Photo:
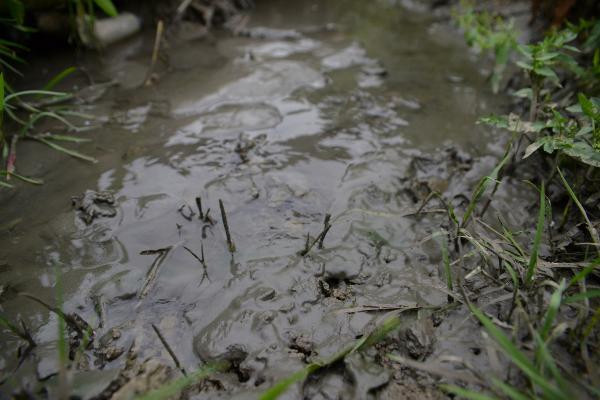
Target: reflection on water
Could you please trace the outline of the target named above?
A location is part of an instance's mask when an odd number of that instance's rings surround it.
[[[326,355],[363,332],[374,316],[333,313],[335,309],[358,304],[437,303],[445,301],[438,272],[439,251],[417,244],[442,223],[435,216],[411,217],[427,189],[445,191],[449,199],[465,190],[479,175],[463,171],[485,169],[493,160],[486,156],[475,160],[460,150],[438,150],[447,143],[477,155],[486,152],[487,137],[474,124],[476,116],[496,106],[483,78],[450,28],[387,1],[260,1],[242,38],[219,32],[215,41],[172,43],[172,69],[152,87],[134,88],[144,74],[150,48],[137,38],[104,55],[104,64],[89,59],[88,66],[98,76],[113,77],[122,84],[92,106],[92,113],[111,117],[111,122],[89,133],[96,141],[85,149],[101,161],[92,167],[53,153],[42,160],[34,158],[47,151],[30,144],[19,155],[23,169],[48,181],[43,188],[22,187],[18,193],[2,197],[1,221],[23,218],[14,230],[3,232],[0,275],[4,286],[2,313],[14,320],[21,315],[32,329],[38,342],[51,349],[22,365],[17,380],[35,381],[33,372],[46,376],[57,371],[52,359],[57,320],[32,302],[14,295],[15,291],[29,291],[49,301],[54,298],[54,264],[61,268],[67,311],[76,312],[98,329],[98,337],[114,326],[122,331],[118,346],[133,347],[143,356],[162,354],[149,323],[158,324],[188,370],[235,350],[244,354],[245,388],[249,389],[299,368],[303,359],[289,345],[300,336],[308,338],[315,354]],[[114,191],[119,210],[114,218],[97,218],[88,226],[69,209],[70,197],[88,189]],[[298,257],[309,233],[313,239],[319,233],[326,213],[333,214],[333,225],[322,249],[315,248],[306,258]],[[162,260],[147,296],[138,296],[156,257],[142,251],[171,247]],[[220,221],[218,199],[223,199],[238,252],[230,256]],[[2,370],[14,367],[15,337],[2,332]],[[198,194],[215,225],[190,216]],[[186,248],[198,254],[204,249],[207,274]],[[108,370],[121,368],[125,361],[123,356],[106,364]],[[151,44],[152,34],[142,40]]]

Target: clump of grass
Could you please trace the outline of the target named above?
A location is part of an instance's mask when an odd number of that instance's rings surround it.
[[[73,95],[53,90],[59,83],[77,70],[72,66],[58,73],[40,90],[15,91],[6,80],[7,71],[18,77],[23,77],[18,66],[26,62],[19,53],[28,52],[27,47],[17,43],[0,37],[0,159],[3,165],[0,169],[0,173],[5,179],[0,181],[0,187],[9,188],[13,186],[8,180],[12,177],[34,184],[43,184],[42,180],[26,177],[16,173],[17,141],[25,139],[34,140],[44,144],[55,150],[87,162],[96,162],[96,159],[60,144],[62,142],[81,143],[89,140],[75,136],[50,133],[42,134],[35,133],[36,126],[42,120],[55,120],[70,131],[77,132],[83,130],[70,122],[70,117],[93,118],[93,116],[78,112],[61,104],[70,99]],[[95,7],[113,17],[118,14],[111,0],[69,0],[67,4],[72,15],[77,14],[79,20],[88,20],[93,25]],[[24,25],[30,5],[20,0],[9,0],[6,5],[7,15],[0,15],[0,23],[11,29],[27,33],[34,30]]]

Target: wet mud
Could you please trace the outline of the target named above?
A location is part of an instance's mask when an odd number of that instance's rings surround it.
[[[253,398],[277,381],[316,359],[327,357],[363,335],[394,308],[406,306],[402,328],[373,349],[353,355],[292,388],[284,399],[443,398],[431,374],[382,361],[380,354],[394,350],[412,360],[438,360],[459,371],[466,363],[476,370],[490,368],[481,336],[466,311],[448,307],[439,245],[430,235],[449,225],[447,215],[436,200],[417,213],[426,195],[435,190],[457,208],[465,205],[476,182],[493,167],[503,150],[493,133],[475,124],[477,116],[500,109],[503,99],[491,94],[483,71],[448,22],[391,2],[337,1],[260,1],[234,33],[217,31],[200,40],[170,39],[167,64],[160,67],[153,85],[144,86],[154,35],[139,35],[98,55],[87,55],[80,61],[94,81],[92,86],[81,76],[79,109],[95,116],[84,135],[94,140],[76,149],[99,160],[91,165],[51,151],[37,143],[25,142],[19,152],[20,173],[45,179],[45,185],[1,193],[0,271],[2,312],[10,321],[23,320],[36,346],[22,356],[28,342],[7,331],[0,332],[2,393],[25,392],[53,398],[57,385],[57,313],[20,293],[27,292],[55,307],[58,280],[63,290],[63,313],[80,317],[91,329],[68,329],[78,344],[90,332],[91,341],[78,357],[72,380],[73,391],[85,398],[126,398],[207,363],[225,360],[232,366],[184,392],[195,398]],[[522,201],[531,197],[519,184],[500,189],[495,205],[516,222],[530,215]],[[224,214],[232,237],[228,240],[223,224]],[[55,60],[68,65],[69,58]]]

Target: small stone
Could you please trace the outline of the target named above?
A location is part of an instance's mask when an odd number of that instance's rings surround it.
[[[120,347],[110,346],[105,350],[104,354],[107,361],[112,361],[116,359],[122,355],[124,351],[124,348]]]

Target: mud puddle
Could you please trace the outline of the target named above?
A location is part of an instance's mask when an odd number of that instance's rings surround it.
[[[95,341],[83,354],[73,378],[73,390],[84,398],[105,397],[119,390],[121,398],[129,397],[121,370],[127,366],[132,375],[158,377],[176,373],[174,363],[152,326],[160,332],[187,372],[216,359],[234,360],[234,371],[219,375],[192,390],[196,398],[252,398],[278,380],[303,367],[306,361],[332,354],[367,331],[386,312],[347,312],[353,307],[369,305],[438,305],[446,303],[439,248],[435,241],[421,241],[446,224],[446,216],[434,210],[414,216],[422,200],[432,189],[443,193],[448,201],[460,204],[475,182],[493,166],[501,146],[474,122],[479,115],[498,109],[500,100],[490,94],[483,74],[446,21],[438,22],[393,2],[335,1],[260,1],[237,36],[224,32],[200,41],[172,40],[168,49],[169,68],[163,67],[154,86],[139,88],[146,77],[153,35],[141,36],[82,61],[97,85],[90,101],[81,100],[80,107],[99,118],[85,134],[95,140],[77,149],[99,159],[91,166],[28,142],[18,155],[21,173],[43,178],[47,184],[2,194],[0,272],[2,287],[2,312],[10,321],[24,320],[37,345],[20,363],[14,351],[24,343],[6,330],[0,333],[3,392],[55,393],[57,368],[57,316],[19,292],[28,292],[54,305],[58,270],[64,291],[64,312],[80,315],[95,331]],[[288,392],[285,398],[395,398],[394,390],[421,396],[440,396],[424,374],[380,367],[376,353],[353,357]],[[477,334],[464,320],[467,314],[436,316],[426,312],[410,312],[398,340],[407,356],[418,359],[459,354],[478,368]],[[221,220],[218,199],[223,200],[236,251],[231,255]],[[316,245],[302,257],[302,250],[321,233],[326,213],[333,217],[322,247]],[[520,193],[504,193],[508,210]],[[199,218],[196,197],[201,197],[204,218]]]

